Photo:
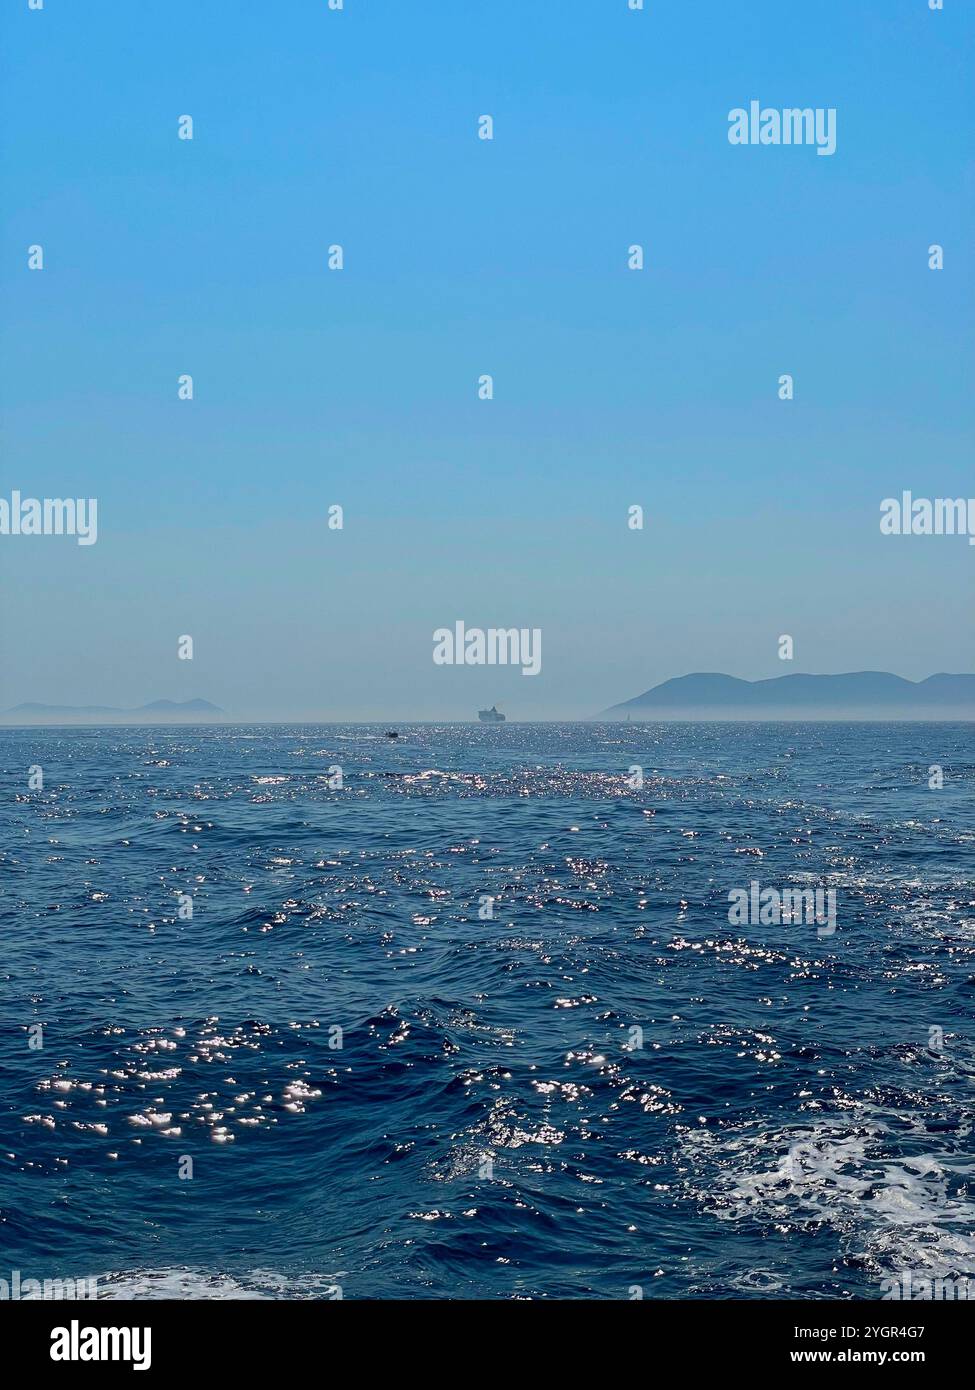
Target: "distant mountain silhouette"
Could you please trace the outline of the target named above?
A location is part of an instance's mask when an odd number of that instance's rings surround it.
[[[886,672],[857,672],[832,675],[795,674],[752,682],[719,673],[697,673],[668,680],[634,698],[609,708],[596,718],[612,720],[640,717],[651,719],[921,719],[962,720],[975,719],[975,675],[938,673],[916,683]]]
[[[182,719],[188,716],[202,716],[221,715],[224,711],[205,699],[193,699],[185,702],[158,700],[133,709],[99,706],[82,706],[50,705],[34,702],[25,702],[5,711],[5,715],[20,719],[31,719],[47,721],[59,718],[77,719],[90,718],[112,722],[165,722],[172,719]]]

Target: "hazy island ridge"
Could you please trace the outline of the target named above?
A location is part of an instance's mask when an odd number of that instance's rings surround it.
[[[130,709],[97,705],[86,706],[45,704],[37,702],[23,702],[3,712],[3,719],[9,722],[30,724],[63,722],[128,723],[144,724],[202,720],[223,716],[224,712],[220,707],[204,699],[193,699],[182,702],[161,699]]]
[[[670,679],[627,701],[611,706],[595,717],[602,720],[650,719],[711,720],[785,719],[790,720],[975,720],[975,675],[938,673],[916,683],[888,672],[866,671],[828,675],[798,673],[752,681],[714,672],[700,672]]]

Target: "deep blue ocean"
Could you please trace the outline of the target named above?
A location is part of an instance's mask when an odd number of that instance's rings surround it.
[[[0,730],[3,898],[0,937],[0,1277],[97,1277],[106,1296],[329,1297],[633,1298],[880,1298],[883,1280],[897,1275],[974,1276],[975,748],[970,724],[710,725],[505,724],[402,727],[395,743],[374,726]],[[836,890],[836,934],[804,924],[730,926],[727,894],[752,882]],[[44,789],[28,789],[30,766],[43,768]],[[944,787],[929,788],[930,766],[943,767]]]

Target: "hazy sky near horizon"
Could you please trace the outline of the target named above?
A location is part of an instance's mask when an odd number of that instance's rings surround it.
[[[975,550],[961,537],[882,537],[879,504],[888,496],[973,497],[972,67],[975,13],[960,1],[888,0],[873,4],[650,0],[636,13],[622,0],[350,0],[336,13],[323,0],[75,3],[23,3],[2,12],[2,476],[0,496],[97,497],[99,540],[0,536],[0,710],[21,701],[132,706],[158,698],[206,697],[240,718],[465,718],[495,700],[514,718],[586,716],[677,674],[710,669],[743,677],[883,668],[911,678],[972,669]],[[469,626],[541,628],[543,669],[434,666],[432,632],[461,619]],[[768,107],[836,107],[836,151],[728,143],[728,112],[755,99]],[[27,247],[44,245],[44,271],[27,270]],[[626,268],[630,244],[644,245],[645,270]],[[928,269],[930,244],[945,246],[945,270]],[[780,374],[794,375],[795,400],[778,399]],[[778,660],[778,637],[794,637],[795,661]],[[193,374],[194,400],[177,399],[180,374]],[[494,376],[494,400],[477,399],[480,374]],[[179,635],[193,635],[194,660],[177,659]],[[494,140],[476,138],[481,114],[494,117]],[[344,530],[327,528],[329,505],[344,507]],[[645,508],[644,530],[627,528],[630,505]],[[344,269],[328,271],[331,244],[344,247]],[[193,141],[176,137],[181,115],[193,116]]]

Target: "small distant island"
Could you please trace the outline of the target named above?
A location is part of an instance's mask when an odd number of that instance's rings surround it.
[[[164,699],[155,701],[130,710],[107,706],[84,706],[54,705],[32,702],[22,703],[4,711],[3,720],[19,723],[56,723],[60,722],[125,723],[146,724],[204,720],[223,715],[224,711],[216,705],[204,699],[192,699],[182,703]]]
[[[623,703],[612,706],[594,718],[610,721],[638,718],[658,720],[975,720],[975,675],[938,673],[917,683],[887,672],[866,671],[831,675],[792,674],[753,682],[720,673],[696,673],[668,680]]]

